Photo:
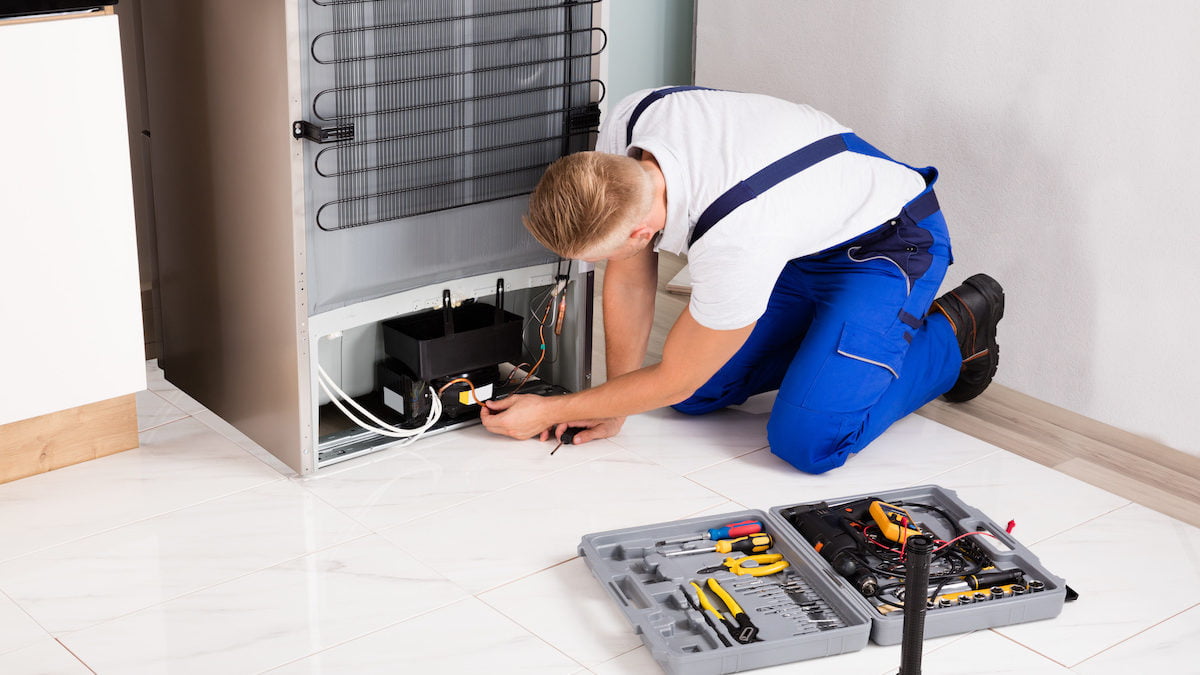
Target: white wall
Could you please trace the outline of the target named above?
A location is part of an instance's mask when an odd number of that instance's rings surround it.
[[[697,17],[697,84],[779,95],[825,110],[898,159],[941,168],[939,196],[951,227],[957,262],[946,279],[946,289],[979,270],[992,274],[1007,288],[1007,313],[1000,330],[1001,360],[998,381],[1017,390],[1200,456],[1200,205],[1200,74],[1200,3],[1183,0],[1137,3],[1117,0],[856,2],[741,1],[700,0]]]

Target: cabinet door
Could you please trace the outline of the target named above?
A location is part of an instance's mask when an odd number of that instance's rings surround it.
[[[0,109],[0,127],[4,132],[0,179],[0,373],[0,424],[128,394],[145,388],[144,354],[127,131],[117,16],[105,16],[0,25],[0,86],[4,101]]]

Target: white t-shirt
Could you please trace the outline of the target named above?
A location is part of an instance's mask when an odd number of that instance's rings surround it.
[[[724,331],[753,324],[765,311],[775,282],[789,260],[812,254],[859,236],[896,216],[905,204],[925,189],[924,179],[912,169],[883,159],[847,152],[833,156],[780,183],[731,212],[688,249],[688,238],[703,211],[726,190],[777,160],[821,138],[852,131],[814,108],[763,95],[720,91],[692,90],[671,94],[651,104],[637,121],[631,144],[626,144],[627,124],[635,106],[653,90],[640,91],[622,100],[607,114],[599,129],[597,151],[636,156],[641,148],[654,154],[666,181],[667,221],[656,249],[686,255],[693,281],[690,310],[695,320],[705,327]]]

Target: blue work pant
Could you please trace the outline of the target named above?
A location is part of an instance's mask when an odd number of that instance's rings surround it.
[[[822,252],[790,261],[778,278],[768,306],[744,345],[708,382],[674,409],[689,414],[700,414],[745,401],[750,395],[779,389],[767,428],[771,451],[804,472],[821,473],[837,467],[876,438],[894,422],[952,388],[961,367],[961,353],[951,325],[941,314],[925,317],[952,259],[945,219],[939,211],[916,223],[904,210],[899,217],[854,240]]]

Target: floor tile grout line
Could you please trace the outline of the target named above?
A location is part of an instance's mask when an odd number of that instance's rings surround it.
[[[554,568],[571,562],[576,559],[582,558],[581,555],[576,554],[568,558],[527,573],[515,578],[500,583],[494,586],[484,589],[473,594],[477,596],[488,593],[521,581]],[[699,513],[714,508],[710,506],[682,516],[678,519],[683,519],[692,517]],[[401,548],[412,555],[407,549],[383,533],[380,533]],[[735,500],[724,498],[736,505],[741,505]],[[393,529],[398,526],[393,526],[385,529]],[[709,492],[714,492],[710,488]],[[438,574],[443,574],[439,570]],[[716,495],[723,498],[722,495]]]
[[[997,447],[994,451],[987,453],[976,458],[924,477],[919,482],[930,481],[942,475],[969,467],[973,464],[979,463],[1002,453],[1009,454],[1014,454]]]
[[[1077,663],[1068,667],[1072,669],[1117,647],[1124,643],[1129,641],[1190,611],[1200,608],[1200,603],[1196,603],[1149,626],[1112,644],[1089,656]]]
[[[577,554],[565,560],[560,561],[513,579],[498,584],[473,594],[482,600],[482,595],[487,594],[525,580],[529,578],[569,563],[583,557]]]
[[[290,479],[292,476],[282,473],[277,467],[273,466],[267,461],[256,454],[244,446],[236,440],[227,436],[218,429],[209,424],[199,417],[196,417],[196,412],[188,415],[226,440],[232,443],[256,461],[265,466],[277,474],[284,478]],[[265,452],[270,453],[267,449],[259,447]],[[216,416],[205,408],[204,412],[208,412]],[[246,438],[252,442],[255,442],[247,436]],[[224,419],[217,415],[218,419]]]
[[[107,533],[191,508],[260,488],[273,483],[287,479],[279,477],[263,481],[240,489],[206,498],[199,501],[161,511],[132,520],[91,532],[81,536],[55,543],[32,550],[13,557],[0,559],[0,566],[35,554],[40,553],[65,545],[75,543],[91,537]]]
[[[680,473],[681,477],[686,477],[701,471],[710,470],[736,460],[764,450],[769,450],[769,445],[759,446],[744,451],[739,454],[728,457],[703,466],[699,467]]]
[[[168,425],[188,419],[196,419],[191,414],[183,414],[178,418],[164,421],[142,428],[138,428],[139,440],[139,448],[141,443],[141,439],[140,437],[143,433],[161,428]],[[203,425],[203,422],[197,419],[197,421],[200,421]]]
[[[971,636],[981,633],[982,629],[979,630],[971,630],[964,633],[945,635],[939,637],[944,638],[955,638],[929,649],[923,646],[922,655],[936,652],[948,648],[961,641],[967,639]],[[902,644],[882,645],[869,641],[868,644],[873,644],[877,646],[893,648],[897,661],[900,661]],[[895,667],[889,667],[889,669],[878,675],[897,675]]]
[[[66,645],[59,639],[55,636],[54,640],[58,644],[90,672],[96,675],[96,671],[92,668],[77,654]]]
[[[40,621],[28,612],[26,608],[19,603],[0,587],[0,597],[8,600],[23,614],[43,632],[42,638],[54,638],[53,634],[43,626]],[[0,651],[0,655],[11,653],[34,644],[37,640],[17,646],[17,647]]]
[[[262,675],[291,664],[297,663],[342,646],[398,626],[405,623],[469,600],[474,599],[470,594],[463,597],[423,611],[405,618],[330,645],[301,656],[276,664],[257,672],[257,675]]]
[[[645,648],[644,643],[638,645],[633,648],[619,654],[609,659],[597,664],[595,664],[597,667],[606,664],[610,663],[616,660],[626,656],[630,654],[639,649]]]
[[[997,630],[1008,626],[996,626],[988,629],[988,631],[1051,662],[1064,668],[1070,670],[1071,667],[1041,652],[1036,649],[1017,640]],[[1010,626],[1019,624],[1007,624]]]
[[[378,530],[369,525],[336,505],[333,504],[319,494],[312,490],[307,488],[301,481],[296,481],[288,479],[290,483],[294,484],[301,489],[307,494],[332,509],[336,512],[369,531],[375,534],[379,534]]]
[[[1125,503],[1096,515],[1085,519],[1063,529],[1036,540],[1029,542],[1026,546],[1031,546],[1039,543],[1044,542],[1078,528],[1098,519],[1110,515],[1137,503],[1127,499]]]
[[[52,637],[69,637],[128,617],[223,585],[237,581],[249,576],[290,563],[305,557],[325,552],[331,549],[350,544],[372,536],[379,536],[374,533],[370,532],[357,536],[267,565],[204,585],[165,599],[88,625],[84,627],[55,633],[50,631]]]
[[[150,389],[149,382],[147,380],[147,385],[145,389],[135,392],[135,395],[143,391],[153,395],[167,405],[183,414],[188,414],[188,413],[164,397],[160,392],[165,390],[156,390]],[[180,391],[176,387],[174,391]]]
[[[452,508],[456,508],[480,499],[502,493],[523,485],[550,477],[562,472],[581,467],[608,457],[619,452],[629,452],[619,447],[611,452],[556,469],[544,474],[524,479],[499,489],[477,495],[455,504],[440,508],[431,512],[389,525],[376,531],[381,535],[385,532],[443,512]]]
[[[488,602],[477,594],[474,597],[480,602],[484,604],[520,628],[544,643],[552,649],[561,654],[570,661],[582,668],[589,670],[588,666],[564,651],[539,634],[498,607]]]
[[[1099,519],[1113,514],[1134,505],[1153,510],[1132,501],[1129,502],[1089,518],[1070,527],[1038,540],[1029,544],[1030,547],[1034,545],[1048,541],[1056,537],[1061,536],[1072,530],[1085,526]]]
[[[696,485],[709,491],[716,495],[734,503],[741,504],[738,500],[722,493],[711,487],[700,482],[688,475],[683,475],[682,478],[691,482]]]

